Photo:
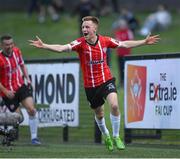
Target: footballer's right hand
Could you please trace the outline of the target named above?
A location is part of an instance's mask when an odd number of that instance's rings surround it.
[[[43,44],[44,44],[41,39],[37,36],[36,35],[36,40],[30,40],[29,39],[30,45],[34,46],[38,48],[43,48],[44,47]]]

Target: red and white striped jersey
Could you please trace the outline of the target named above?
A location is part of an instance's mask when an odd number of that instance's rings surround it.
[[[98,35],[98,38],[95,44],[94,45],[90,44],[86,41],[84,37],[79,38],[74,41],[70,43],[70,49],[74,51],[78,52],[80,60],[82,70],[83,74],[84,84],[85,88],[95,87],[100,85],[103,83],[104,83],[110,79],[112,79],[112,74],[111,74],[109,66],[107,64],[107,53],[106,55],[107,48],[116,48],[121,42],[109,37]]]
[[[20,66],[24,64],[24,61],[22,57],[21,50],[14,46],[12,56],[8,57],[3,54],[1,50],[0,53],[0,81],[3,86],[9,90],[15,91],[20,87],[21,87],[24,82],[23,78],[22,77]],[[0,93],[1,96],[6,96],[1,92],[0,91],[1,95]]]

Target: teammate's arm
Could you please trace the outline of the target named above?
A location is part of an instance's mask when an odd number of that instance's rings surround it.
[[[11,91],[7,89],[0,83],[0,92],[3,92],[7,98],[11,99],[14,98],[14,93],[16,92],[12,91]]]
[[[56,44],[58,45],[48,44],[44,43],[38,36],[36,36],[37,40],[29,40],[30,44],[30,45],[35,46],[35,47],[49,50],[57,52],[61,52],[68,51],[70,50],[70,46],[68,44],[66,45],[60,45]]]
[[[29,77],[27,69],[25,65],[26,64],[23,64],[19,67],[21,67],[22,72],[24,76],[27,81],[28,84],[31,84],[30,78]]]
[[[129,48],[145,45],[149,45],[157,43],[160,39],[159,35],[156,35],[152,36],[148,35],[145,39],[141,40],[134,40],[122,41],[118,47],[122,47]]]
[[[3,92],[5,95],[5,93],[7,90],[0,82],[0,92]]]

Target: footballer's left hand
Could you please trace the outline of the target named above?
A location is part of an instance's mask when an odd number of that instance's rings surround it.
[[[159,35],[155,35],[151,36],[150,34],[146,37],[145,42],[145,44],[150,45],[152,44],[156,44],[158,41],[159,43],[160,37]]]

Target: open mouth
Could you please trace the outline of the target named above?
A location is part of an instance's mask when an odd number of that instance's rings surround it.
[[[87,36],[89,34],[87,33],[83,33],[84,36]]]

